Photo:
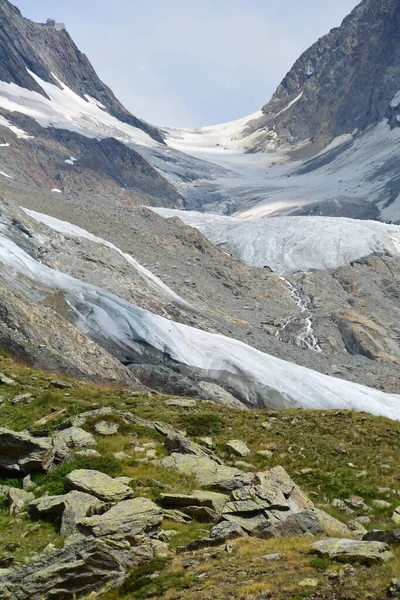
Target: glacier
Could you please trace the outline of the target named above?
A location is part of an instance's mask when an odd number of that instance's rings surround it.
[[[206,332],[159,316],[138,307],[102,289],[83,282],[46,266],[37,261],[11,239],[12,233],[8,228],[3,226],[0,233],[0,270],[2,281],[12,289],[36,302],[52,290],[61,293],[74,315],[74,324],[81,331],[99,343],[115,356],[138,356],[150,347],[177,363],[199,369],[218,382],[222,374],[227,372],[259,386],[277,390],[285,397],[292,406],[313,409],[353,409],[400,420],[400,396],[384,392],[328,376],[265,354],[241,342],[219,335]]]
[[[354,261],[375,253],[380,253],[400,257],[400,226],[385,224],[375,221],[363,221],[354,219],[310,216],[261,218],[244,218],[239,215],[232,217],[189,211],[161,208],[151,208],[164,218],[178,217],[186,224],[197,228],[210,240],[250,266],[263,267],[267,266],[280,275],[313,269],[327,269],[350,265]]]

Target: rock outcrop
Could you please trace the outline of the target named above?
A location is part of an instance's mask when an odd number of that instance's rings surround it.
[[[329,539],[313,543],[313,549],[314,553],[324,557],[327,557],[347,562],[357,562],[363,564],[370,565],[377,562],[383,562],[389,560],[394,556],[387,544],[381,542],[371,541],[361,541],[345,539]]]
[[[292,143],[310,142],[309,152],[318,152],[334,138],[344,134],[350,134],[355,130],[363,131],[370,125],[375,124],[396,109],[389,106],[399,89],[399,69],[400,45],[397,29],[400,17],[400,6],[397,0],[363,0],[344,20],[342,24],[320,39],[299,58],[285,77],[268,104],[262,108],[264,115],[255,128],[266,127],[276,133],[281,141]]]

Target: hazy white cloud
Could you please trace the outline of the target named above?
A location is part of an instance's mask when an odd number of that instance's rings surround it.
[[[133,113],[153,123],[186,126],[197,126],[230,120],[255,111],[268,101],[275,88],[301,52],[331,28],[338,25],[342,19],[356,4],[356,0],[301,0],[200,0],[148,0],[144,3],[140,1],[116,0],[111,3],[106,0],[36,0],[14,0],[22,11],[29,18],[42,20],[51,15],[66,21],[68,29],[82,51],[88,55],[99,74]]]

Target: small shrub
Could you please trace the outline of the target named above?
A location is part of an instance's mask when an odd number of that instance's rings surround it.
[[[309,561],[310,566],[318,570],[324,571],[330,568],[331,564],[331,560],[329,558],[317,557],[312,557]]]
[[[188,576],[184,571],[162,572],[154,579],[149,577],[158,571],[162,571],[166,566],[169,560],[162,558],[156,558],[147,565],[138,568],[131,572],[130,576],[125,582],[121,590],[123,594],[129,594],[129,598],[134,598],[138,600],[144,600],[148,598],[160,597],[164,596],[167,591],[172,589],[176,591],[188,589],[192,582],[192,578]]]
[[[189,436],[198,437],[220,434],[225,428],[225,420],[219,415],[212,413],[200,413],[198,414],[191,414],[183,415],[180,420],[181,427],[184,428]]]

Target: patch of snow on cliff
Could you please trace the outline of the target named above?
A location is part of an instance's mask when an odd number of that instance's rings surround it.
[[[107,112],[93,99],[85,99],[76,94],[52,73],[53,78],[59,83],[60,87],[51,83],[46,82],[30,71],[28,71],[46,94],[47,98],[36,92],[28,90],[12,83],[0,82],[0,107],[13,112],[20,112],[32,118],[43,127],[52,127],[76,132],[86,136],[101,139],[111,137],[128,144],[136,144],[148,147],[160,145],[147,134],[134,126],[122,122]],[[20,130],[19,138],[25,133]],[[0,118],[0,124],[3,124],[2,118]],[[14,126],[7,125],[10,129]],[[13,128],[14,132],[18,128]]]
[[[33,139],[33,136],[28,135],[25,131],[11,124],[6,118],[1,115],[0,116],[0,126],[2,126],[6,127],[12,131],[19,139]],[[0,107],[2,102],[1,95],[1,90],[0,93]],[[6,144],[2,147],[6,146],[9,146],[9,144]],[[1,83],[0,81],[0,85],[1,87]]]

